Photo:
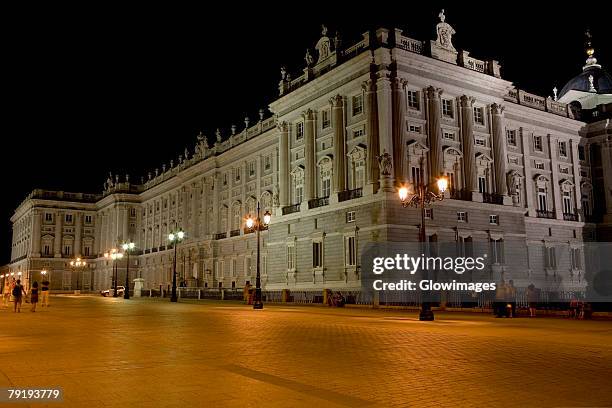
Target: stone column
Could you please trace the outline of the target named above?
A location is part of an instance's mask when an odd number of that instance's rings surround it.
[[[199,233],[199,208],[198,204],[200,193],[199,187],[195,182],[191,184],[191,230],[193,238],[198,238],[200,234]]]
[[[41,214],[39,210],[32,210],[33,218],[32,224],[33,222],[32,244],[31,249],[33,257],[40,257],[41,229]]]
[[[557,158],[558,152],[558,139],[549,134],[548,135],[549,149],[549,153],[551,160],[551,184],[554,206],[555,218],[562,220],[563,218],[563,208],[561,199],[561,195],[559,181],[559,167]]]
[[[461,125],[461,129],[463,156],[464,178],[464,188],[466,191],[477,192],[478,190],[476,179],[477,176],[476,172],[474,146],[473,123],[473,110],[474,98],[464,95],[460,97]]]
[[[610,133],[610,129],[608,126],[607,133],[608,131],[607,140],[602,140],[601,147],[602,170],[603,174],[603,189],[605,193],[605,207],[606,213],[604,216],[604,222],[608,223],[612,222],[612,136]]]
[[[406,81],[400,78],[395,78],[393,85],[393,115],[394,119],[393,124],[393,134],[394,154],[393,158],[394,164],[394,175],[397,182],[402,183],[405,181],[404,166],[404,150],[403,135],[405,134],[406,92]]]
[[[580,183],[581,185],[580,165],[578,152],[578,148],[579,142],[576,140],[570,140],[570,150],[572,155],[572,159],[574,184],[574,206],[579,216],[579,220],[584,221],[583,216],[581,213],[581,207],[582,201]]]
[[[55,226],[54,249],[54,257],[62,257],[61,251],[62,237],[62,220],[64,213],[58,210],[55,215],[56,217],[55,222]]]
[[[208,182],[206,178],[202,178],[202,190],[203,192],[201,205],[202,215],[202,236],[208,236],[209,227],[208,222],[209,224],[208,209],[208,199],[209,191]]]
[[[382,71],[378,73],[378,78],[376,84],[376,97],[378,117],[379,154],[380,157],[386,153],[392,158],[394,157],[393,134],[392,87],[387,71]],[[381,171],[380,180],[382,190],[386,192],[393,192],[394,188],[393,169],[390,176],[384,175]],[[391,162],[392,166],[395,167],[395,163]]]
[[[121,215],[122,217],[121,222],[122,234],[121,232],[122,238],[120,243],[122,243],[129,240],[130,239],[129,234],[129,218],[130,220],[129,213],[129,209],[125,204],[124,206],[121,210]]]
[[[285,121],[278,124],[279,136],[279,201],[281,208],[289,205],[290,194],[289,171],[290,166],[289,153],[289,142],[288,125]]]
[[[522,204],[526,203],[529,216],[534,217],[536,216],[535,189],[531,171],[531,159],[530,159],[532,144],[528,133],[521,127],[519,130],[521,138],[523,150],[523,164],[525,179],[524,177],[525,197]]]
[[[100,240],[101,232],[101,218],[99,214],[97,214],[94,218],[93,216],[94,222],[94,235],[93,250],[93,254],[97,257],[102,252],[100,247],[100,243],[101,239]],[[139,244],[142,246],[145,243],[143,242]]]
[[[74,237],[75,235],[74,246],[74,255],[76,256],[80,256],[82,255],[81,251],[82,231],[82,219],[83,215],[79,212],[76,212],[74,216],[75,216],[75,232]]]
[[[366,126],[367,147],[366,180],[366,186],[364,194],[373,194],[377,192],[379,187],[379,167],[377,161],[379,154],[379,145],[377,115],[376,86],[374,81],[370,79],[363,83],[362,87],[365,92]]]
[[[315,185],[316,175],[315,143],[315,129],[314,113],[310,108],[302,114],[304,119],[304,134],[305,160],[304,183],[304,200],[306,203],[317,196]]]
[[[441,114],[440,99],[442,93],[441,89],[431,86],[426,89],[427,101],[428,134],[430,151],[429,152],[429,173],[428,177],[429,183],[435,183],[435,181],[441,174],[442,168],[441,164],[442,156],[442,141],[440,121]]]
[[[506,178],[506,159],[507,161],[506,147],[504,131],[503,114],[504,107],[496,103],[491,105],[492,125],[493,155],[495,180],[495,189],[496,193],[504,197],[504,204],[510,204],[507,187]]]
[[[334,147],[333,173],[334,183],[334,198],[337,198],[337,193],[346,190],[346,146],[345,135],[344,112],[344,101],[342,96],[339,94],[331,98],[331,112],[334,137],[333,141]]]
[[[188,215],[189,213],[189,200],[190,202],[189,193],[189,187],[185,185],[181,187],[182,205],[182,216],[181,223],[178,228],[182,228],[185,233],[187,238],[192,238],[192,232],[190,227]]]

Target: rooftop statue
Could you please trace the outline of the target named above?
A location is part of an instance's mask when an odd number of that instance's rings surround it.
[[[439,15],[440,21],[436,27],[437,37],[436,41],[439,46],[450,51],[456,51],[452,44],[452,37],[456,32],[449,24],[445,22],[445,16],[443,8]]]
[[[331,54],[331,42],[327,34],[327,27],[324,25],[322,25],[322,36],[316,44],[315,48],[318,52],[319,56],[317,64],[328,58]]]
[[[307,67],[308,67],[312,66],[314,62],[314,58],[313,57],[310,53],[309,49],[306,50],[305,59],[306,63]]]

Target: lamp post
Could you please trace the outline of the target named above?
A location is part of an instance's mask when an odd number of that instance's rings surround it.
[[[70,261],[70,265],[73,270],[73,272],[78,269],[77,278],[76,288],[74,291],[75,294],[80,294],[79,279],[79,277],[80,269],[86,267],[87,263],[84,261],[82,261],[80,257],[78,257]]]
[[[129,269],[130,263],[129,259],[130,253],[135,247],[134,243],[128,241],[122,245],[122,247],[127,256],[126,278],[125,282],[124,299],[128,299],[130,298],[129,289]]]
[[[112,261],[113,271],[113,297],[117,297],[118,296],[117,291],[117,271],[116,260],[118,259],[122,259],[123,255],[123,253],[118,252],[117,249],[113,248],[108,252],[104,253],[104,257],[108,259],[109,257]]]
[[[256,230],[257,251],[256,260],[256,284],[255,295],[253,303],[253,309],[263,309],[263,304],[262,300],[261,287],[260,260],[260,231],[266,229],[271,220],[271,215],[269,211],[266,211],[263,217],[263,221],[260,217],[260,205],[257,201],[257,213],[255,219],[250,216],[247,216],[246,223],[247,228]]]
[[[174,251],[173,270],[172,287],[171,302],[177,302],[178,298],[177,299],[176,274],[177,276],[176,270],[177,248],[178,243],[179,243],[185,238],[185,234],[182,230],[178,230],[178,231],[170,233],[168,236],[168,241],[174,245]]]
[[[2,285],[0,289],[0,294],[3,294],[4,292],[5,281],[5,277],[8,277],[8,273],[7,275],[3,274],[0,274],[0,278],[2,281]]]
[[[425,207],[432,204],[436,201],[440,201],[444,199],[444,193],[448,186],[448,181],[445,176],[438,178],[436,182],[438,193],[430,190],[430,186],[424,183],[424,159],[422,156],[419,163],[420,169],[420,175],[414,188],[414,194],[410,195],[409,187],[404,185],[399,188],[398,194],[404,208],[411,207],[420,208],[421,214],[421,220],[419,234],[419,241],[422,247],[423,252],[426,244],[425,217]],[[421,308],[419,316],[419,320],[424,321],[430,321],[434,320],[434,314],[428,301],[421,301]]]

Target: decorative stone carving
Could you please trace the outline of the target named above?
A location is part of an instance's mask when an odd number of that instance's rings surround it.
[[[281,66],[280,70],[281,76],[281,81],[283,81],[287,80],[287,71],[285,66]]]
[[[444,10],[443,8],[439,15],[440,21],[436,27],[437,37],[436,42],[440,47],[450,51],[454,52],[456,51],[452,44],[452,37],[456,32],[449,24],[445,22],[445,17]]]
[[[312,55],[310,53],[309,49],[307,49],[306,52],[305,56],[306,66],[309,67],[313,65],[314,63],[314,59]]]
[[[327,27],[324,25],[322,25],[322,36],[316,44],[315,48],[318,52],[319,56],[317,64],[328,58],[331,54],[331,42],[327,34]]]
[[[388,152],[384,151],[384,153],[378,158],[381,175],[387,177],[391,176],[392,172],[392,158],[390,154]]]
[[[216,132],[216,143],[221,143],[222,141],[222,139],[220,129],[217,129]]]

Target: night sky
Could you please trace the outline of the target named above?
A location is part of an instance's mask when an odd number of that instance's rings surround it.
[[[320,24],[327,24],[330,35],[339,30],[346,45],[369,29],[380,26],[401,28],[407,36],[420,40],[434,39],[439,10],[445,6],[448,23],[455,27],[454,46],[468,50],[476,59],[496,58],[502,63],[502,77],[515,82],[520,88],[545,96],[580,72],[584,61],[584,29],[591,27],[598,60],[606,68],[612,69],[612,50],[606,35],[610,11],[587,8],[533,10],[516,2],[490,2],[482,5],[471,2],[433,2],[416,8],[413,2],[378,3],[385,8],[379,11],[361,9],[349,15],[322,5],[286,2],[275,5],[244,6],[234,1],[208,9],[169,8],[111,9],[54,8],[20,10],[4,15],[2,99],[5,107],[2,115],[3,197],[0,206],[0,264],[9,263],[12,212],[33,188],[100,193],[108,172],[130,174],[133,181],[181,154],[187,145],[192,152],[196,134],[201,130],[214,141],[214,130],[219,127],[226,136],[232,123],[243,129],[246,114],[255,122],[259,108],[265,107],[278,96],[279,66],[286,65],[294,78],[303,68],[306,47],[312,50],[320,35]]]

